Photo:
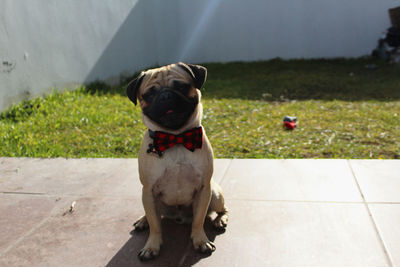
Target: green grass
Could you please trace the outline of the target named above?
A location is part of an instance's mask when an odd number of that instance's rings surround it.
[[[400,67],[368,59],[368,58],[348,60],[341,59],[327,60],[293,60],[289,61],[275,60],[263,62],[215,64],[204,64],[208,69],[208,78],[203,91],[204,116],[203,123],[214,149],[216,157],[263,158],[400,158]],[[74,91],[55,92],[45,97],[23,102],[0,114],[0,156],[53,157],[137,157],[141,141],[145,128],[141,121],[140,109],[132,104],[125,95],[123,87],[109,87],[98,81]],[[285,115],[297,116],[299,120],[298,127],[292,131],[283,130],[282,119]],[[376,64],[380,67],[376,70],[365,68],[365,64]]]

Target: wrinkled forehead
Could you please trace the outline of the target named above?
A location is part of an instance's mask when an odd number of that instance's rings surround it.
[[[155,87],[161,88],[162,87],[172,87],[175,80],[176,81],[189,84],[191,79],[189,74],[180,67],[174,64],[159,68],[153,69],[148,70],[144,72],[145,75],[141,85],[142,90],[147,90],[148,88]]]

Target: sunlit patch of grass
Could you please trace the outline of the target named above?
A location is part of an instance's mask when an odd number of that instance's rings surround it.
[[[224,99],[205,101],[204,124],[215,151],[216,157],[261,158],[400,158],[400,146],[397,140],[400,127],[400,101],[392,102],[367,101],[359,102],[314,100],[279,102],[269,102],[250,100],[229,100]],[[282,120],[285,115],[294,115],[298,117],[298,125],[294,130],[290,131],[283,128]]]
[[[39,98],[32,101],[22,103],[3,113],[0,122],[0,144],[0,154],[4,156],[51,157],[114,157],[118,156],[133,157],[137,155],[144,128],[141,122],[141,113],[124,97],[119,95],[101,94],[90,94],[83,88],[78,90],[61,93],[54,93],[44,98]],[[26,112],[26,108],[31,102],[35,103],[32,111]]]

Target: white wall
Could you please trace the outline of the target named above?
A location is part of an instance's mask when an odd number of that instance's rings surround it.
[[[400,1],[386,0],[305,0],[215,0],[208,3],[217,7],[209,12],[202,5],[203,1],[197,1],[194,9],[201,11],[194,16],[194,20],[188,26],[181,29],[182,34],[190,37],[192,41],[188,49],[184,49],[183,59],[202,62],[207,61],[254,60],[268,59],[276,57],[289,58],[348,57],[356,57],[369,54],[376,45],[377,41],[381,34],[390,24],[387,9],[396,5],[400,5]],[[190,21],[192,14],[182,11],[179,15],[180,24],[186,21]],[[196,34],[190,32],[205,16],[204,28]],[[187,1],[181,0],[182,9],[189,10],[194,4]]]
[[[355,57],[369,54],[384,30],[390,26],[387,9],[400,5],[400,0],[213,0],[69,0],[0,0],[0,110],[23,98],[34,96],[47,91],[52,87],[65,88],[97,79],[110,80],[123,72],[132,73],[147,67],[179,61],[196,62],[215,62],[264,60],[279,57],[286,58]]]
[[[141,11],[134,14],[132,30],[138,35],[145,35],[145,8],[136,0],[83,0],[0,0],[0,110],[21,99],[39,94],[51,90],[51,87],[72,87],[85,81],[92,68],[103,54],[109,44],[124,22],[137,4]],[[144,56],[140,59],[135,59],[138,67],[146,66],[150,59]],[[119,66],[115,69],[115,62],[110,62],[113,74],[122,69],[126,69],[126,66]],[[140,46],[130,49],[134,52]]]

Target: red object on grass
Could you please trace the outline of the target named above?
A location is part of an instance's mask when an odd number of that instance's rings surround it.
[[[297,117],[289,116],[285,116],[283,120],[283,123],[286,129],[293,130],[296,126],[297,121]]]
[[[296,127],[296,123],[295,121],[289,122],[291,121],[284,121],[284,125],[286,128],[291,130],[295,128]]]

